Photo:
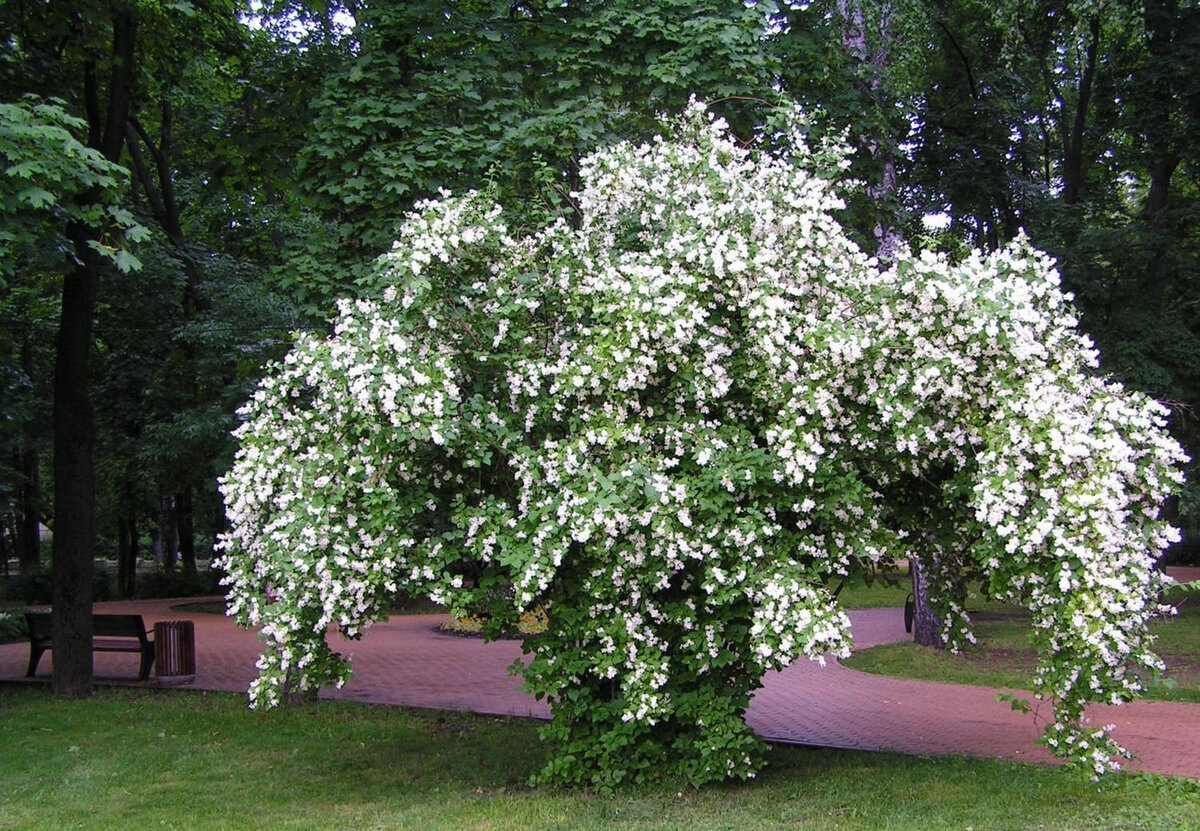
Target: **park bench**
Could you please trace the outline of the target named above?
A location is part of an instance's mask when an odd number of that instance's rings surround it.
[[[144,681],[148,679],[155,656],[154,644],[146,630],[142,616],[137,614],[92,614],[93,634],[92,651],[140,653],[139,681]],[[30,640],[30,656],[27,677],[34,676],[42,654],[52,648],[52,617],[50,612],[26,612],[26,618]]]

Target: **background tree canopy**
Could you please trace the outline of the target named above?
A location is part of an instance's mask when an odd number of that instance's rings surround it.
[[[709,101],[744,140],[784,101],[799,101],[813,115],[812,136],[843,136],[857,149],[846,177],[861,182],[838,215],[852,237],[873,252],[906,240],[964,258],[972,247],[996,251],[1023,229],[1035,245],[1054,255],[1088,333],[1101,348],[1101,371],[1170,405],[1172,430],[1194,457],[1200,456],[1198,193],[1200,8],[1190,0],[902,0],[638,2],[296,2],[55,0],[0,4],[0,101],[14,106],[28,97],[61,108],[74,139],[130,173],[111,204],[108,191],[79,194],[80,208],[105,204],[149,230],[149,238],[121,251],[142,261],[142,270],[125,273],[90,242],[111,245],[102,228],[30,206],[6,214],[1,296],[0,554],[32,576],[39,570],[38,524],[55,529],[62,560],[80,566],[55,581],[77,587],[77,643],[95,557],[117,564],[116,592],[136,592],[137,562],[153,556],[163,574],[188,574],[225,526],[214,483],[229,464],[234,413],[271,357],[283,354],[295,329],[327,330],[338,297],[367,295],[378,289],[371,263],[389,247],[404,212],[439,190],[488,189],[521,228],[575,215],[569,194],[579,184],[579,161],[596,147],[652,135],[657,113],[679,111],[692,94]],[[51,497],[52,465],[77,458],[54,450],[50,416],[56,379],[62,395],[87,392],[87,406],[59,406],[60,415],[96,409],[95,423],[71,431],[96,438],[77,455],[83,490]],[[69,319],[76,376],[55,368],[66,300],[75,285],[95,288],[95,307]],[[1166,556],[1196,561],[1198,492],[1193,486],[1171,505],[1185,536]],[[4,169],[22,171],[19,153],[5,149]]]

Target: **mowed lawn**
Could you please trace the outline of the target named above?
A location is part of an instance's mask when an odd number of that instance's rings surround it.
[[[1134,774],[1095,784],[1065,769],[982,761],[776,747],[766,770],[753,782],[696,790],[677,780],[656,782],[613,795],[533,789],[526,784],[543,759],[535,722],[322,701],[294,709],[251,713],[241,695],[179,691],[103,690],[90,700],[57,700],[42,690],[0,690],[0,829],[260,829],[846,829],[931,830],[1038,829],[1154,829],[1164,831],[1200,828],[1200,782]]]
[[[1030,625],[1028,613],[1016,607],[1003,606],[976,596],[969,602],[978,642],[957,654],[919,647],[909,641],[878,646],[857,652],[843,664],[866,672],[926,680],[1001,688],[1031,689],[1038,657],[1028,640]],[[1164,598],[1177,609],[1177,614],[1153,620],[1149,628],[1156,638],[1154,649],[1167,665],[1163,677],[1145,677],[1145,698],[1200,703],[1200,594],[1175,591]],[[843,594],[843,602],[852,607],[902,605],[909,589],[903,579],[891,582],[877,581],[871,586],[852,585]]]

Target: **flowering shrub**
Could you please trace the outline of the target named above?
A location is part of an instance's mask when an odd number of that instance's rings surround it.
[[[449,196],[420,206],[380,264],[377,300],[342,303],[332,337],[302,337],[242,411],[241,449],[223,486],[231,528],[222,544],[232,614],[262,629],[265,647],[251,699],[262,705],[348,678],[348,664],[325,643],[330,625],[356,636],[379,615],[385,596],[402,586],[465,607],[506,585],[513,615],[544,607],[549,620],[521,671],[528,689],[554,704],[544,781],[610,786],[671,770],[698,782],[754,775],[762,748],[742,717],[764,673],[801,659],[848,654],[848,619],[824,586],[831,577],[917,549],[926,552],[938,612],[952,647],[971,637],[962,602],[967,577],[982,576],[993,594],[1030,607],[1042,658],[1037,691],[1054,702],[1049,747],[1100,772],[1115,767],[1120,748],[1082,718],[1087,702],[1129,700],[1157,664],[1145,626],[1161,583],[1152,563],[1172,536],[1157,507],[1180,480],[1181,449],[1164,433],[1164,408],[1095,375],[1096,354],[1081,334],[1049,260],[1025,242],[954,266],[934,256],[903,254],[886,270],[858,249],[831,215],[841,202],[814,170],[825,159],[792,131],[789,153],[767,155],[741,148],[697,104],[668,139],[600,151],[583,165],[577,217],[516,240],[481,195]]]

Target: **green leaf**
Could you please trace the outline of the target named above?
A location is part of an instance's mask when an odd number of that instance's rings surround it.
[[[1032,708],[1031,702],[1027,699],[1018,698],[1012,694],[1002,693],[997,693],[995,697],[996,701],[1002,703],[1006,702],[1010,704],[1012,710],[1019,713],[1027,714],[1031,712]]]
[[[136,225],[137,221],[132,212],[124,207],[112,205],[108,209],[109,215],[119,224],[126,227],[130,227]]]
[[[117,248],[111,257],[116,267],[123,273],[127,274],[142,269],[142,261],[124,248]]]
[[[56,197],[51,193],[43,188],[34,186],[26,189],[20,192],[17,197],[19,202],[23,202],[36,209],[43,209],[55,205],[57,201]]]
[[[150,229],[140,224],[133,224],[125,230],[124,235],[125,239],[132,243],[138,243],[147,241],[153,235]]]
[[[40,160],[31,160],[19,162],[6,168],[5,173],[9,176],[29,179],[43,170],[43,166]]]

